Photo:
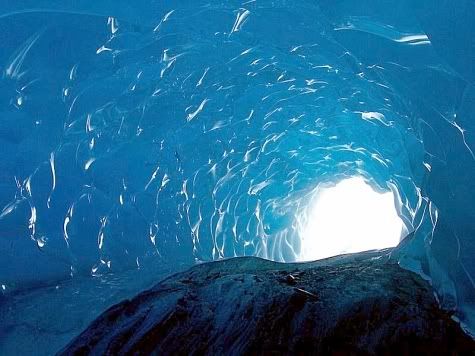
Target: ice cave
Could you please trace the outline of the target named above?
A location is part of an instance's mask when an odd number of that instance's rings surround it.
[[[475,24],[474,0],[136,0],[0,0],[0,355],[229,354],[435,354],[475,352]]]

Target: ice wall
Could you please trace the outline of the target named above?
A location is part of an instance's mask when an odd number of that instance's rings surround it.
[[[445,307],[457,309],[458,316],[469,324],[474,297],[473,272],[473,190],[474,164],[472,125],[474,65],[473,26],[466,15],[474,7],[470,2],[412,3],[329,1],[279,1],[243,2],[172,1],[143,3],[114,2],[91,5],[81,2],[42,1],[0,4],[0,31],[2,35],[0,95],[0,205],[0,283],[6,291],[81,274],[97,274],[145,266],[156,263],[191,263],[235,256],[255,255],[280,261],[293,261],[299,253],[298,225],[305,219],[305,205],[317,185],[356,175],[364,175],[377,189],[393,189],[400,194],[400,213],[412,235],[394,255],[401,264],[431,278]]]
[[[441,1],[436,3],[427,1],[397,3],[366,1],[357,5],[347,1],[332,3],[321,0],[320,5],[323,10],[340,29],[334,38],[363,62],[384,67],[384,75],[393,88],[406,98],[406,102],[418,123],[418,132],[425,151],[423,161],[417,163],[426,165],[428,170],[419,187],[428,205],[428,210],[418,210],[431,213],[432,230],[425,228],[415,232],[415,241],[402,248],[402,254],[398,256],[402,265],[430,276],[434,285],[438,289],[441,302],[447,308],[458,308],[458,315],[473,327],[474,287],[473,277],[475,266],[472,256],[475,247],[473,239],[475,214],[473,206],[475,195],[473,179],[475,175],[474,154],[473,120],[475,67],[475,25],[466,14],[475,13],[474,1]]]

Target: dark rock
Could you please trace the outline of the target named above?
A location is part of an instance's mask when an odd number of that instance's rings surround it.
[[[297,280],[297,278],[291,274],[289,274],[282,278],[281,281],[290,285],[295,285]]]
[[[232,354],[313,354],[353,355],[366,354],[374,355],[437,354],[474,354],[475,343],[446,312],[439,308],[430,285],[415,274],[384,258],[374,258],[376,253],[367,253],[302,264],[280,264],[256,258],[239,258],[199,265],[189,270],[166,279],[150,290],[110,308],[61,352],[66,355],[101,354],[148,354],[152,353],[169,355]]]

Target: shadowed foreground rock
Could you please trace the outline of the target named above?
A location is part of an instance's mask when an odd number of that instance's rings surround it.
[[[430,286],[417,275],[403,269],[375,252],[338,257],[318,262],[298,264],[281,264],[255,258],[239,258],[199,265],[185,272],[172,276],[131,300],[127,300],[109,309],[63,350],[63,354],[223,354],[264,353],[283,354],[287,353],[324,354],[474,354],[474,341],[463,333],[458,324],[451,319],[449,314],[439,309]]]

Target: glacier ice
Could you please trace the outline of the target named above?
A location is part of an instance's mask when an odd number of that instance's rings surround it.
[[[474,9],[470,1],[411,2],[365,1],[257,1],[197,2],[152,0],[131,6],[125,1],[89,5],[84,2],[41,1],[7,2],[0,3],[0,32],[5,34],[0,53],[0,254],[0,283],[4,296],[31,287],[89,275],[99,276],[139,268],[143,276],[157,264],[171,267],[237,256],[257,256],[284,262],[296,261],[301,249],[297,220],[311,200],[313,188],[320,183],[332,183],[354,176],[364,177],[376,190],[397,192],[397,208],[409,236],[392,254],[402,265],[430,279],[443,306],[453,310],[468,329],[475,327],[474,236],[475,162],[474,143],[475,65],[474,24],[465,15]]]

